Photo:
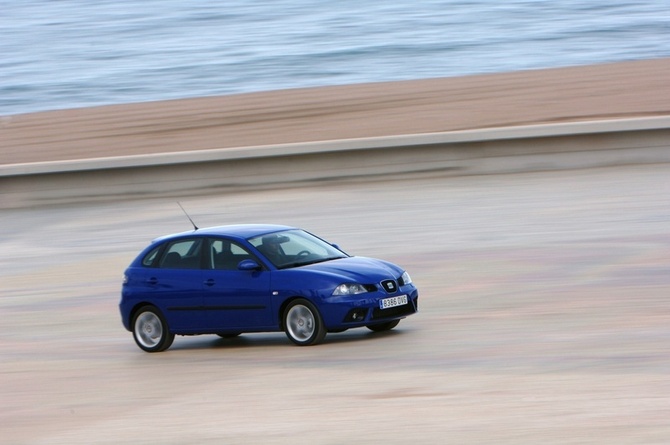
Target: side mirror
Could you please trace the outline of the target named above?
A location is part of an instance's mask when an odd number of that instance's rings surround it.
[[[245,271],[250,271],[261,270],[261,267],[256,261],[249,259],[241,261],[238,265],[238,270]]]

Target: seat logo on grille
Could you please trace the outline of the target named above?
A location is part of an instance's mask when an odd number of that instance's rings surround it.
[[[384,289],[385,289],[387,293],[395,293],[397,290],[397,285],[395,281],[391,280],[386,280],[381,283]]]

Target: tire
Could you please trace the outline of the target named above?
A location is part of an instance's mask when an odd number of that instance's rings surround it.
[[[390,330],[394,328],[399,324],[400,320],[396,320],[392,321],[378,324],[369,325],[365,326],[372,331],[377,332],[381,332]]]
[[[136,344],[143,350],[150,353],[163,351],[169,348],[173,342],[175,336],[169,330],[167,323],[159,310],[153,306],[144,306],[138,310],[133,319],[132,328],[133,326],[133,336]]]
[[[315,345],[321,342],[324,338],[327,332],[325,328],[321,317],[318,311],[314,305],[305,299],[298,299],[291,302],[286,308],[283,315],[285,333],[289,339],[295,344],[301,346]]]

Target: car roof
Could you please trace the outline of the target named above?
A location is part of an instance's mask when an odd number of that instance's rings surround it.
[[[272,224],[238,224],[236,225],[225,225],[205,228],[162,236],[154,240],[154,242],[162,241],[168,239],[194,235],[205,236],[224,236],[241,239],[246,239],[280,231],[296,229],[295,227]]]

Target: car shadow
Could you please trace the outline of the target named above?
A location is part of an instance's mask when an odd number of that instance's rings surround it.
[[[225,349],[237,349],[257,347],[297,347],[281,332],[273,333],[248,333],[232,338],[222,338],[215,335],[183,336],[176,336],[174,343],[169,350]],[[350,330],[340,333],[328,333],[323,341],[317,347],[322,345],[365,342],[398,336],[407,333],[400,329],[382,332],[373,332],[364,328]]]

